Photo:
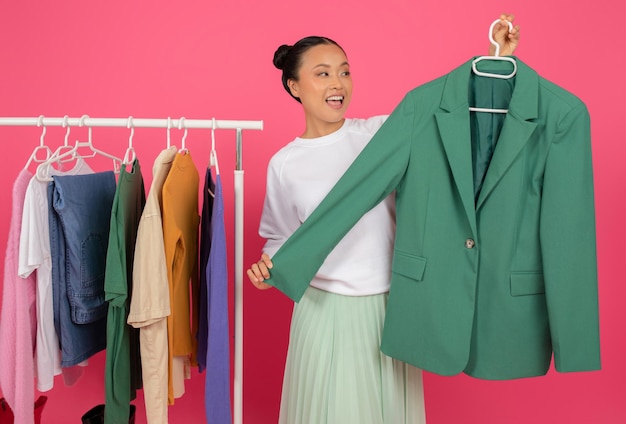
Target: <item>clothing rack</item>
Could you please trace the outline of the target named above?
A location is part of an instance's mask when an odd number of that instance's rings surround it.
[[[177,119],[127,118],[92,118],[84,114],[81,118],[63,117],[0,117],[0,126],[29,126],[48,127],[52,126],[75,127],[109,127],[142,128],[193,129],[236,129],[236,164],[234,172],[235,224],[235,259],[234,263],[235,283],[235,318],[234,329],[235,337],[233,397],[233,424],[241,424],[243,417],[243,290],[243,207],[244,172],[242,166],[242,151],[243,147],[242,130],[263,130],[263,121],[239,120],[189,119],[182,117]]]

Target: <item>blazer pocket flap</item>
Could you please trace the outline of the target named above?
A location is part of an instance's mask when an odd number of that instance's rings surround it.
[[[396,250],[394,253],[392,265],[392,272],[419,281],[423,280],[423,277],[427,260],[424,258]]]
[[[543,273],[539,272],[512,272],[510,276],[510,288],[512,296],[519,296],[541,294],[545,293]]]

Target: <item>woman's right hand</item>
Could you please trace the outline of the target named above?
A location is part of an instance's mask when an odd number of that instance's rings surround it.
[[[264,290],[274,287],[269,284],[265,283],[264,280],[270,277],[269,269],[271,269],[273,265],[271,260],[269,256],[264,253],[259,261],[253,264],[246,272],[249,279],[256,288]]]
[[[501,20],[494,26],[493,33],[493,37],[500,47],[499,56],[509,56],[513,55],[519,43],[520,33],[520,26],[515,24],[510,32],[508,23],[514,24],[513,23],[515,17],[511,14],[502,14],[499,19]],[[490,44],[489,54],[493,56],[495,53],[495,46]]]

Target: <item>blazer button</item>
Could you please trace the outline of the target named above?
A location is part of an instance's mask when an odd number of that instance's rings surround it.
[[[475,241],[472,239],[467,239],[465,242],[465,247],[469,249],[472,249],[475,245]]]

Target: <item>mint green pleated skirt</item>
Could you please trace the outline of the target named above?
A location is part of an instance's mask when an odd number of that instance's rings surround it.
[[[387,298],[387,294],[367,296],[344,296],[309,287],[300,302],[294,306],[280,408],[280,424],[421,424],[426,422],[423,396],[422,373],[419,369],[384,355],[379,349]]]

